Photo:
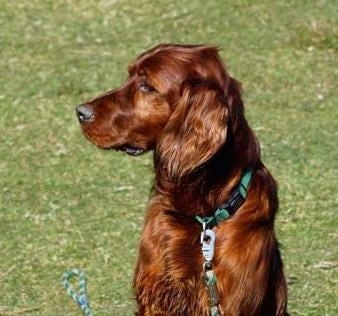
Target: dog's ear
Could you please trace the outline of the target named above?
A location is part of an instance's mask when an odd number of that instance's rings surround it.
[[[244,168],[250,165],[254,165],[260,158],[260,148],[259,143],[253,132],[249,126],[244,114],[244,107],[241,95],[241,85],[237,80],[229,76],[228,76],[225,90],[227,106],[229,113],[227,142],[231,150],[231,154],[233,158],[232,162],[240,168]]]
[[[223,91],[217,84],[211,81],[207,81],[189,80],[183,84],[179,96],[175,102],[173,113],[164,129],[157,149],[157,153],[167,169],[169,176],[178,178],[192,171],[207,161],[216,153],[226,140],[228,112]]]
[[[227,82],[225,92],[226,94],[227,104],[229,111],[229,127],[231,130],[232,134],[237,134],[238,129],[243,125],[243,120],[245,120],[244,115],[244,108],[241,96],[241,84],[235,79],[229,76],[228,75]]]

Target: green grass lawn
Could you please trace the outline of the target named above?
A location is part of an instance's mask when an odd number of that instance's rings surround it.
[[[0,315],[81,315],[80,309],[66,296],[60,282],[63,272],[70,268],[83,268],[88,278],[88,288],[91,305],[95,315],[131,315],[134,307],[131,286],[137,244],[152,178],[151,154],[134,159],[120,154],[100,151],[83,138],[75,117],[74,105],[120,84],[126,77],[127,64],[142,51],[161,42],[192,43],[210,43],[220,46],[231,73],[243,83],[248,119],[261,140],[264,160],[280,183],[280,210],[276,225],[288,277],[292,281],[289,287],[289,309],[292,315],[337,315],[338,246],[338,125],[337,84],[338,71],[337,2],[296,0],[286,1],[212,0],[208,1],[188,0],[170,1],[130,0],[74,1],[58,0],[0,1],[0,292]]]

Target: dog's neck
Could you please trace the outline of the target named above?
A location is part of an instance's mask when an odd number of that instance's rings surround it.
[[[207,215],[226,200],[230,193],[241,177],[242,167],[234,165],[232,158],[226,155],[226,149],[222,148],[212,159],[194,169],[193,171],[179,178],[170,177],[165,165],[156,156],[154,159],[156,178],[155,180],[154,193],[163,195],[170,200],[172,206],[176,211],[181,212],[189,216],[198,214],[203,215]]]

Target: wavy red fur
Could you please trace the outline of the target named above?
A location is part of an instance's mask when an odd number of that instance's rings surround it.
[[[202,227],[193,219],[194,215],[210,215],[220,205],[228,200],[244,169],[252,167],[254,172],[246,201],[231,218],[215,227],[216,240],[214,264],[220,301],[219,308],[223,316],[258,316],[287,315],[287,289],[280,255],[274,229],[274,221],[278,206],[277,189],[275,181],[261,160],[258,140],[245,119],[240,84],[229,75],[215,47],[187,45],[160,45],[139,56],[129,68],[129,77],[121,88],[111,91],[88,102],[77,109],[84,134],[99,147],[120,149],[132,154],[138,154],[144,151],[153,150],[155,179],[140,241],[134,280],[134,289],[137,306],[136,315],[150,316],[161,315],[208,316],[209,312],[207,291],[202,279],[203,261],[199,239]]]

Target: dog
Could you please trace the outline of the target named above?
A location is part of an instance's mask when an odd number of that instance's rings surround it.
[[[119,150],[133,156],[152,150],[155,178],[139,244],[137,263],[134,276],[134,290],[137,307],[136,315],[143,316],[198,316],[216,315],[235,316],[258,316],[287,315],[287,289],[280,252],[274,229],[274,221],[278,207],[277,184],[261,160],[259,143],[245,117],[240,83],[229,74],[216,46],[161,44],[141,54],[129,67],[127,80],[120,88],[108,92],[78,106],[76,112],[84,135],[99,148]]]

